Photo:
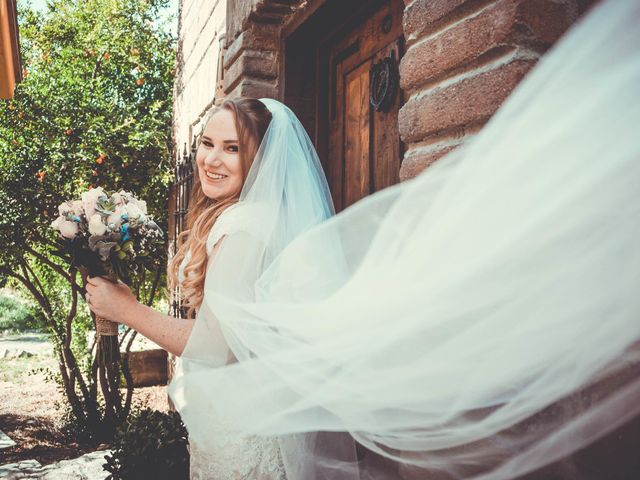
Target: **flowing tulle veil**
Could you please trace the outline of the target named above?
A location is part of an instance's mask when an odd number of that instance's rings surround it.
[[[640,414],[640,377],[638,373],[640,254],[640,142],[636,139],[640,120],[640,3],[612,0],[600,5],[552,49],[470,144],[441,160],[413,180],[374,194],[333,217],[329,194],[315,151],[296,117],[281,103],[264,99],[274,117],[240,196],[246,225],[229,232],[207,273],[204,300],[182,359],[181,369],[169,390],[193,440],[204,448],[215,426],[208,422],[209,411],[230,420],[242,434],[279,436],[289,480],[320,478],[387,478],[385,458],[404,466],[424,468],[432,478],[508,479],[532,471],[586,445]],[[355,456],[353,439],[377,455]],[[226,365],[230,351],[240,362]]]

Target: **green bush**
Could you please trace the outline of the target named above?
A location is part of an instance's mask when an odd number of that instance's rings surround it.
[[[112,444],[113,455],[105,456],[107,463],[103,466],[105,470],[111,473],[105,480],[131,480],[135,479],[174,480],[188,480],[189,474],[188,434],[179,416],[176,412],[165,413],[147,408],[137,412],[132,412],[128,419],[119,429]]]
[[[23,301],[16,297],[4,292],[0,292],[0,333],[16,331],[16,332],[28,330],[43,330],[43,323],[41,317],[34,312],[32,308]]]

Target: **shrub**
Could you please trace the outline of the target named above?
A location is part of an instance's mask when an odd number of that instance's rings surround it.
[[[39,315],[34,313],[33,309],[20,299],[4,291],[0,291],[0,332],[34,330],[43,330],[43,322]]]
[[[179,416],[176,412],[165,413],[147,408],[137,412],[132,412],[127,421],[119,428],[112,445],[113,454],[105,456],[107,463],[102,467],[111,474],[105,480],[130,480],[135,479],[174,480],[189,479],[189,471],[188,434]]]

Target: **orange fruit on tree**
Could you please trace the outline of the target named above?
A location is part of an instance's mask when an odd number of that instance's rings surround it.
[[[136,84],[139,86],[142,86],[144,83],[144,79],[145,78],[141,77],[136,80]]]

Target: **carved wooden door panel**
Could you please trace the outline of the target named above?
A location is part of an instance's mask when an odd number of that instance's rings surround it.
[[[329,117],[329,146],[327,172],[336,210],[340,211],[367,195],[398,182],[402,149],[398,131],[398,110],[402,100],[398,82],[398,61],[402,52],[402,26],[403,2],[399,0],[387,2],[333,44],[329,56],[330,74]]]

